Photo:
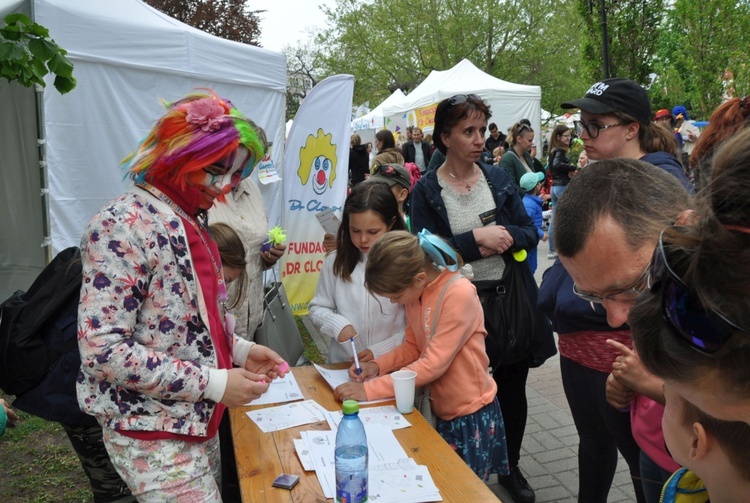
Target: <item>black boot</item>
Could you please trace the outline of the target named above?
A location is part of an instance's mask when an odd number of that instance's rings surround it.
[[[510,474],[507,476],[498,476],[498,481],[508,492],[513,499],[515,503],[535,503],[535,495],[534,491],[522,474],[518,466],[510,469]]]

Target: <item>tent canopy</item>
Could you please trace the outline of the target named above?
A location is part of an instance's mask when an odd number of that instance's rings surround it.
[[[353,120],[351,126],[352,130],[355,132],[367,129],[378,129],[385,126],[385,117],[383,113],[383,107],[395,105],[403,101],[406,96],[399,88],[375,108],[363,116]]]
[[[464,59],[451,69],[431,72],[426,79],[400,102],[383,106],[383,114],[387,117],[410,116],[415,110],[435,104],[456,94],[477,94],[490,105],[492,116],[489,122],[495,122],[501,131],[506,131],[514,123],[523,118],[529,118],[535,131],[540,131],[541,119],[541,88],[537,86],[522,85],[505,81],[492,76],[480,70],[467,59]],[[414,122],[409,120],[410,126]]]
[[[0,187],[0,212],[11,217],[0,222],[0,293],[26,287],[45,263],[40,244],[50,241],[53,254],[66,247],[79,244],[80,235],[90,218],[111,198],[121,193],[129,185],[119,167],[121,160],[133,149],[164,110],[159,99],[176,100],[196,88],[207,87],[230,99],[237,108],[266,130],[277,169],[281,169],[284,123],[286,63],[284,54],[218,38],[179,22],[137,0],[0,0],[0,16],[12,12],[31,14],[34,21],[48,28],[55,41],[68,52],[78,84],[72,92],[61,96],[52,85],[53,76],[48,76],[46,89],[38,100],[33,91],[14,84],[0,86],[0,126],[13,134],[0,135]],[[40,211],[40,161],[46,161],[49,195],[49,211]],[[260,187],[267,201],[280,184]],[[37,127],[46,145],[37,155]],[[49,232],[41,222],[49,217]],[[273,220],[274,208],[269,208],[269,219]]]

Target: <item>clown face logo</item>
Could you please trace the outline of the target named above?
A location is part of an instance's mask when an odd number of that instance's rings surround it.
[[[300,150],[300,165],[297,173],[303,185],[306,185],[312,174],[312,187],[314,192],[319,195],[323,194],[328,188],[332,187],[336,176],[336,166],[337,162],[336,147],[332,143],[332,134],[325,134],[322,129],[318,129],[316,136],[309,135],[305,144]]]

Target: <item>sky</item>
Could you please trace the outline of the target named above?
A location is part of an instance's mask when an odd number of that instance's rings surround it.
[[[265,10],[266,12],[259,14],[261,33],[260,42],[263,48],[280,51],[287,45],[296,46],[298,41],[306,42],[308,29],[312,28],[323,29],[326,20],[325,15],[320,11],[319,6],[326,5],[331,7],[335,5],[335,0],[252,0],[248,4],[252,10]]]

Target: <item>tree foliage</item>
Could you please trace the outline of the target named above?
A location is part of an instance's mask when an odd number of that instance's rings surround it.
[[[661,25],[664,18],[666,4],[664,0],[605,0],[609,53],[609,62],[610,76],[629,78],[642,84],[648,84],[657,48]],[[603,56],[601,13],[599,0],[578,0],[579,12],[584,20],[585,36],[583,47],[584,60],[589,73],[589,78],[592,82],[603,78],[602,62]]]
[[[287,62],[287,72],[290,81],[297,77],[310,79],[313,88],[328,72],[325,71],[325,62],[322,53],[317,47],[314,40],[315,36],[311,35],[306,43],[301,43],[294,47],[290,46],[286,46],[284,50]],[[287,120],[292,119],[295,115],[301,103],[307,95],[306,90],[290,83],[287,88],[287,107],[286,116]]]
[[[258,14],[264,12],[263,10],[251,11],[247,5],[249,0],[144,0],[147,4],[184,23],[216,36],[250,45],[259,46],[260,29]]]
[[[6,16],[0,23],[0,76],[10,81],[16,81],[27,88],[35,84],[45,87],[44,77],[49,73],[55,73],[54,86],[62,95],[75,88],[77,82],[73,76],[73,63],[66,57],[67,51],[60,47],[50,37],[48,29],[32,21],[24,14],[17,13]]]
[[[747,94],[750,89],[750,73],[748,51],[750,44],[750,3],[746,0],[677,0],[668,14],[664,29],[661,34],[658,55],[655,70],[658,76],[652,89],[651,96],[655,108],[668,108],[675,104],[684,104],[693,115],[705,119],[727,96]]]
[[[543,107],[557,111],[561,102],[585,91],[585,76],[575,70],[579,67],[581,22],[572,5],[551,0],[409,0],[337,0],[336,7],[325,9],[330,28],[319,36],[318,42],[327,70],[332,73],[349,73],[355,76],[355,102],[383,99],[398,88],[405,92],[412,91],[432,70],[447,70],[465,58],[487,73],[502,79],[524,84],[540,85],[543,89]]]

